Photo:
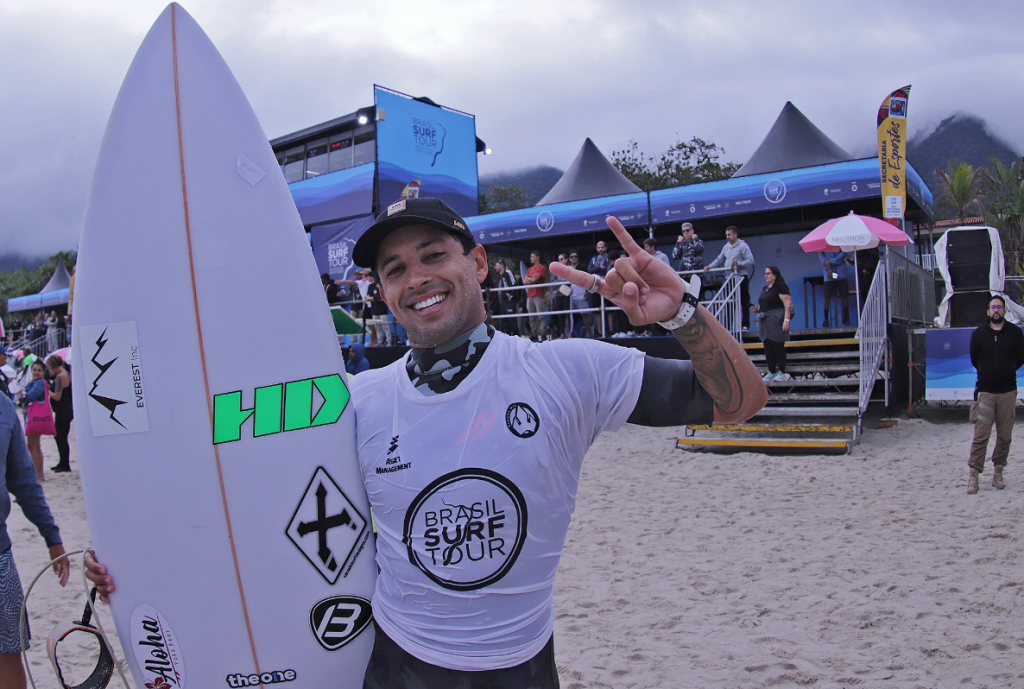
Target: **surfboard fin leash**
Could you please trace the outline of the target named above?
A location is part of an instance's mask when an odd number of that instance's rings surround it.
[[[95,552],[90,549],[83,549],[66,553],[48,563],[34,578],[25,593],[20,614],[20,630],[23,661],[29,682],[33,689],[37,689],[27,656],[27,646],[25,638],[27,602],[33,588],[40,577],[56,563],[73,555],[82,554],[82,582],[87,595],[86,605],[81,620],[74,622],[60,622],[53,628],[47,639],[47,653],[62,689],[104,689],[109,683],[116,669],[126,689],[132,689],[118,663],[112,647],[95,612],[94,604],[96,593],[96,587],[91,587],[85,575],[84,557]],[[97,637],[100,645],[100,652],[96,666],[85,681],[73,687],[67,683],[59,666],[57,650],[59,643],[75,632],[91,634]],[[91,623],[95,617],[95,626]]]

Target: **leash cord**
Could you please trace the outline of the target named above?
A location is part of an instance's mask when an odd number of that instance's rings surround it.
[[[89,582],[86,576],[85,555],[96,555],[92,549],[84,549],[65,553],[49,562],[33,579],[25,593],[22,604],[19,619],[19,632],[21,644],[23,661],[29,682],[33,689],[38,689],[33,678],[27,654],[28,649],[25,637],[27,617],[27,602],[30,594],[37,581],[51,568],[57,563],[74,555],[82,554],[82,578],[87,600],[86,610],[92,617],[103,643],[110,654],[119,675],[126,689],[132,689],[125,676],[118,661],[112,645],[109,641],[98,615],[95,613],[94,601],[89,588]],[[83,624],[88,626],[89,622],[86,615],[83,615]]]

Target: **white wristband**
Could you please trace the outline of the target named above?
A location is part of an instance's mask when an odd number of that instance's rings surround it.
[[[701,287],[701,278],[697,275],[693,275],[686,288],[682,303],[677,313],[672,319],[657,323],[667,330],[675,330],[685,325],[694,314],[699,303],[698,297]]]

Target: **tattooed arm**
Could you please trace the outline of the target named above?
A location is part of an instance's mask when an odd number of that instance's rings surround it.
[[[756,368],[738,341],[702,306],[698,306],[697,310],[686,325],[674,331],[675,337],[690,355],[695,375],[714,402],[714,420],[718,422],[741,421],[751,417],[767,403],[767,391]]]
[[[767,400],[767,391],[755,367],[741,346],[719,322],[703,307],[699,306],[687,324],[675,330],[674,335],[690,355],[693,374],[714,403],[714,420],[724,422],[748,419],[763,407]],[[603,296],[622,308],[633,325],[643,325],[672,319],[680,307],[686,286],[670,267],[645,252],[614,217],[608,217],[608,224],[628,254],[628,258],[619,258],[603,280],[595,281],[594,276],[554,262],[550,267],[552,274],[588,289],[595,288]],[[680,379],[667,370],[663,382],[649,381],[646,371],[638,408],[644,400],[661,399],[663,407],[672,397],[664,391],[666,380],[671,387]],[[655,404],[648,404],[638,412],[638,424],[648,420],[648,425],[662,425],[651,419],[664,418],[667,412],[658,412]],[[645,367],[658,360],[648,358]]]

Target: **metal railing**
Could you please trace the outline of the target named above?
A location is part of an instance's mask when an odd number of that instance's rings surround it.
[[[21,351],[27,347],[36,357],[44,357],[53,352],[67,346],[68,342],[65,328],[58,328],[55,333],[46,333],[28,342],[24,337],[5,346],[9,352]]]
[[[721,287],[709,302],[702,302],[708,310],[737,340],[742,342],[742,307],[740,299],[740,290],[743,276],[736,272],[731,272],[726,277]]]
[[[891,320],[913,325],[933,325],[937,312],[935,293],[935,281],[931,271],[895,251],[886,250],[885,269],[888,286],[888,302]]]
[[[870,400],[879,369],[883,362],[887,363],[886,351],[887,347],[888,305],[886,283],[888,270],[879,262],[860,317],[860,324],[858,330],[860,365],[859,412],[863,414]]]
[[[706,271],[675,271],[684,279],[694,274],[704,276],[710,273],[726,274],[722,285],[711,299],[699,302],[740,341],[742,337],[742,307],[740,301],[740,284],[742,277],[731,268],[717,268]],[[551,310],[532,312],[526,311],[502,314],[490,313],[491,319],[520,319],[527,320],[532,316],[542,317],[566,314],[571,316],[586,313],[599,313],[598,319],[602,338],[608,337],[606,313],[623,310],[601,296],[599,306],[583,309]],[[485,303],[490,310],[490,294],[522,290],[556,288],[562,285],[573,285],[566,281],[553,281],[536,285],[517,285],[510,287],[485,288]]]

